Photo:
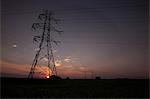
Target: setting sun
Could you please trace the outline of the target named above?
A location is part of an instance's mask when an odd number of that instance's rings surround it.
[[[50,76],[46,76],[47,80],[49,77]]]

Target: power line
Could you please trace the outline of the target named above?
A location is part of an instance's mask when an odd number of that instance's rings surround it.
[[[121,8],[137,8],[135,7],[141,8],[145,8],[146,5],[139,4],[141,5],[127,5],[115,6],[103,7],[99,7],[93,8],[95,7],[87,8],[83,8],[69,9],[55,9],[51,11],[55,12],[59,12],[61,14],[62,11],[64,15],[65,12],[73,13],[71,12],[80,11],[83,13],[86,13],[95,11],[99,11],[98,12],[104,9],[108,9],[111,8],[112,10],[112,8],[116,9]],[[37,13],[37,11],[33,11],[31,8],[30,10],[28,9],[24,11],[16,12],[11,12],[7,13],[7,10],[2,8],[2,14],[32,14]],[[89,12],[86,12],[87,11]]]

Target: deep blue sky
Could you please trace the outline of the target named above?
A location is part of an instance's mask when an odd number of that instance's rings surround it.
[[[54,12],[56,18],[60,18],[62,20],[60,23],[60,28],[64,31],[64,35],[56,38],[62,41],[61,45],[54,48],[57,49],[55,56],[61,66],[57,67],[60,74],[64,76],[78,77],[82,77],[83,75],[82,71],[94,71],[96,75],[108,78],[113,77],[143,78],[148,77],[148,18],[147,20],[148,14],[148,3],[145,2],[149,0],[2,0],[2,65],[2,70],[3,74],[8,75],[13,75],[17,76],[21,74],[26,76],[29,71],[33,59],[35,54],[35,50],[37,45],[33,43],[32,38],[36,33],[31,30],[32,23],[37,21],[37,17],[42,9],[47,9]],[[26,68],[26,72],[22,74],[19,70],[19,68]],[[17,68],[12,69],[13,64]],[[6,70],[10,67],[9,71]],[[90,77],[90,74],[87,76]],[[11,72],[11,68],[13,72]]]

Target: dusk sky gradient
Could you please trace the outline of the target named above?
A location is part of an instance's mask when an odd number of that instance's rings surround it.
[[[38,44],[33,42],[33,36],[36,35],[36,32],[31,30],[31,27],[34,22],[37,22],[37,16],[43,9],[47,9],[55,13],[55,17],[61,19],[59,28],[65,32],[60,36],[56,36],[57,40],[61,40],[61,44],[58,46],[54,46],[55,51],[54,55],[57,62],[57,66],[58,74],[62,77],[83,78],[84,74],[84,71],[88,71],[87,78],[90,78],[91,76],[90,72],[94,72],[95,76],[100,76],[103,78],[148,78],[149,74],[148,63],[148,0],[2,0],[1,4],[2,6],[1,13],[2,29],[1,33],[2,43],[2,54],[1,65],[2,67],[1,72],[1,76],[14,77],[27,77],[34,57],[35,55]]]

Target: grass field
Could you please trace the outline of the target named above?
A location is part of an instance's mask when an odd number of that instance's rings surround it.
[[[53,80],[31,79],[21,79],[1,78],[1,97],[4,98],[49,98],[94,98],[139,98],[148,98],[149,96],[149,80],[127,79],[118,79],[110,80],[112,79],[89,80],[63,80]]]

